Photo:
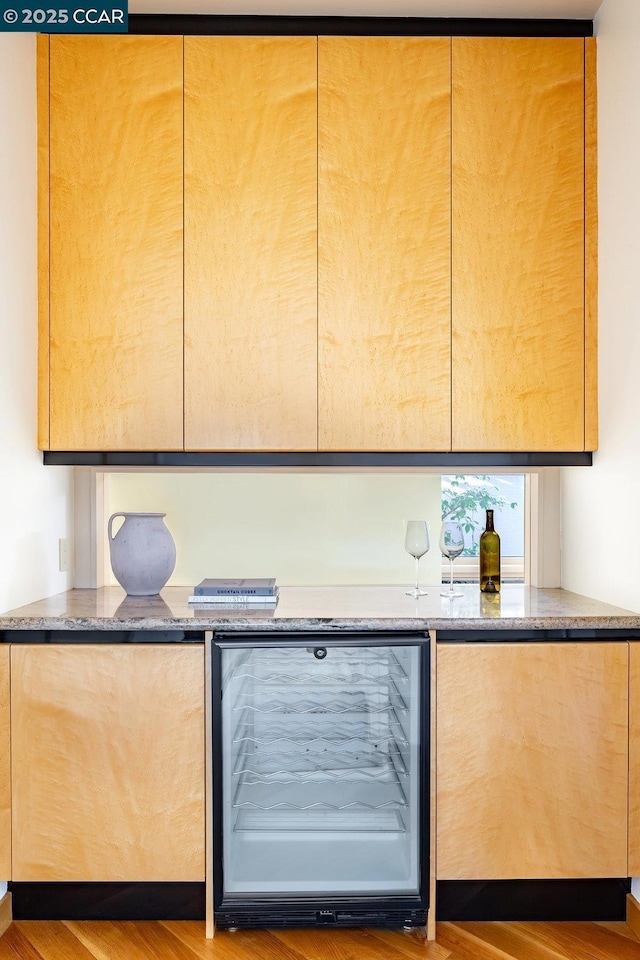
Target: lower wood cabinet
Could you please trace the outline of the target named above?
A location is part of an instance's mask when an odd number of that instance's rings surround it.
[[[10,738],[10,649],[9,645],[0,645],[0,881],[9,879],[11,875],[11,766],[10,759],[11,755]]]
[[[202,881],[205,875],[204,648],[196,645],[13,645],[11,655],[13,879],[17,881]],[[0,809],[4,825],[4,797]]]
[[[628,876],[635,877],[640,877],[640,642],[630,642],[629,722],[629,849]]]
[[[185,644],[25,645],[0,645],[0,881],[203,881],[205,873],[204,647]],[[437,878],[459,880],[590,878],[640,876],[640,643],[569,642],[439,644],[437,650]]]
[[[437,650],[437,870],[438,879],[503,879],[627,877],[628,701],[628,644],[624,642],[580,642],[441,644]]]

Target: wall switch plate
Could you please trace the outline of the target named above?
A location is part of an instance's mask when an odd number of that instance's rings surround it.
[[[65,538],[61,538],[59,541],[59,572],[70,572],[70,544],[69,540]]]

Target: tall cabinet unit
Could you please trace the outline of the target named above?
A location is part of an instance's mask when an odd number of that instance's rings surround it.
[[[317,88],[317,41],[315,37],[185,37],[185,450],[315,450],[317,446]]]
[[[450,38],[319,37],[319,330],[319,450],[449,450],[450,440]]]
[[[591,181],[585,182],[585,39],[454,38],[452,52],[452,156],[453,160],[452,291],[452,410],[453,450],[466,451],[584,450],[594,448],[593,424],[585,422],[585,366],[592,363],[593,340],[585,338],[585,230],[594,228],[591,206],[585,218],[585,200],[595,203]],[[589,100],[589,122],[596,104]],[[591,286],[594,263],[588,265]]]
[[[46,292],[48,317],[41,315],[41,390],[46,394],[41,407],[41,446],[55,450],[145,450],[182,448],[183,263],[182,244],[182,37],[56,36],[40,39],[40,141],[49,143],[48,157],[40,156],[40,252],[41,292]]]

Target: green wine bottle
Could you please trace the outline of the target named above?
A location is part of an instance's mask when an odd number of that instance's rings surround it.
[[[493,510],[486,509],[486,527],[480,538],[479,547],[480,585],[481,592],[489,594],[499,593],[501,584],[500,573],[500,538],[494,529]]]

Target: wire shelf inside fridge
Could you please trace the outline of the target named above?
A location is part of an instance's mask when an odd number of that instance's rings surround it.
[[[399,776],[407,777],[406,773],[397,773],[390,762],[373,767],[354,769],[347,768],[335,769],[320,769],[300,771],[292,770],[288,768],[265,773],[247,767],[237,775],[242,778],[244,784],[251,785],[261,783],[323,783],[327,782],[340,783],[370,783],[376,781],[387,781],[391,778]]]
[[[334,647],[329,649],[325,658],[319,659],[311,657],[314,647],[279,648],[276,646],[266,648],[255,648],[252,652],[249,668],[252,673],[272,673],[281,669],[296,674],[300,669],[309,670],[310,656],[313,660],[313,670],[335,673],[337,667],[342,666],[350,672],[356,669],[378,669],[390,666],[405,671],[394,649],[389,647]],[[233,675],[238,675],[242,670],[236,670]],[[248,660],[244,667],[249,665]]]
[[[408,741],[402,735],[399,727],[393,728],[386,718],[371,720],[337,719],[332,718],[330,725],[319,726],[317,720],[296,720],[294,725],[291,721],[272,719],[268,726],[264,725],[258,730],[253,726],[245,725],[240,728],[233,740],[234,745],[242,744],[244,749],[249,745],[258,745],[284,749],[290,747],[298,750],[303,749],[323,751],[329,748],[337,751],[359,749],[361,745],[369,745],[376,749],[390,743],[408,745]]]
[[[307,774],[325,775],[330,779],[345,779],[351,773],[358,775],[358,779],[379,779],[391,766],[396,773],[407,774],[405,763],[395,743],[390,744],[390,750],[386,750],[365,742],[354,742],[346,749],[342,744],[337,750],[334,745],[321,744],[319,749],[296,749],[292,746],[276,748],[255,747],[241,750],[238,755],[238,765],[232,776],[239,776],[243,773],[267,780],[290,774],[300,778]]]
[[[255,691],[248,691],[238,694],[233,710],[237,711],[244,710],[264,714],[302,715],[311,714],[350,714],[355,715],[384,714],[391,709],[407,711],[407,707],[402,697],[393,690],[382,691],[378,689],[371,691],[364,689],[330,692],[322,690],[310,691],[303,699],[283,688],[271,696],[256,696]]]
[[[356,815],[353,810],[344,811],[323,809],[300,810],[286,809],[272,809],[265,811],[254,809],[238,810],[235,826],[235,831],[260,831],[264,832],[281,831],[288,834],[292,832],[335,833],[353,832],[392,833],[405,832],[405,827],[402,818],[397,810],[360,810]]]
[[[307,810],[360,811],[399,810],[406,809],[407,801],[398,779],[391,776],[387,782],[346,782],[341,784],[338,792],[334,782],[275,783],[248,783],[242,780],[238,785],[233,802],[234,809],[255,809],[265,811],[288,809],[293,810]]]
[[[260,671],[252,665],[252,669],[236,673],[233,677],[234,682],[249,681],[263,685],[315,685],[319,684],[340,685],[357,683],[362,684],[379,684],[385,682],[403,682],[408,680],[406,672],[400,663],[393,665],[378,665],[377,670],[368,672],[360,667],[352,665],[353,669],[348,671],[344,670],[344,666],[337,672],[326,673],[319,669],[309,672],[294,672],[290,669],[286,670],[274,671],[272,665],[270,670]]]

